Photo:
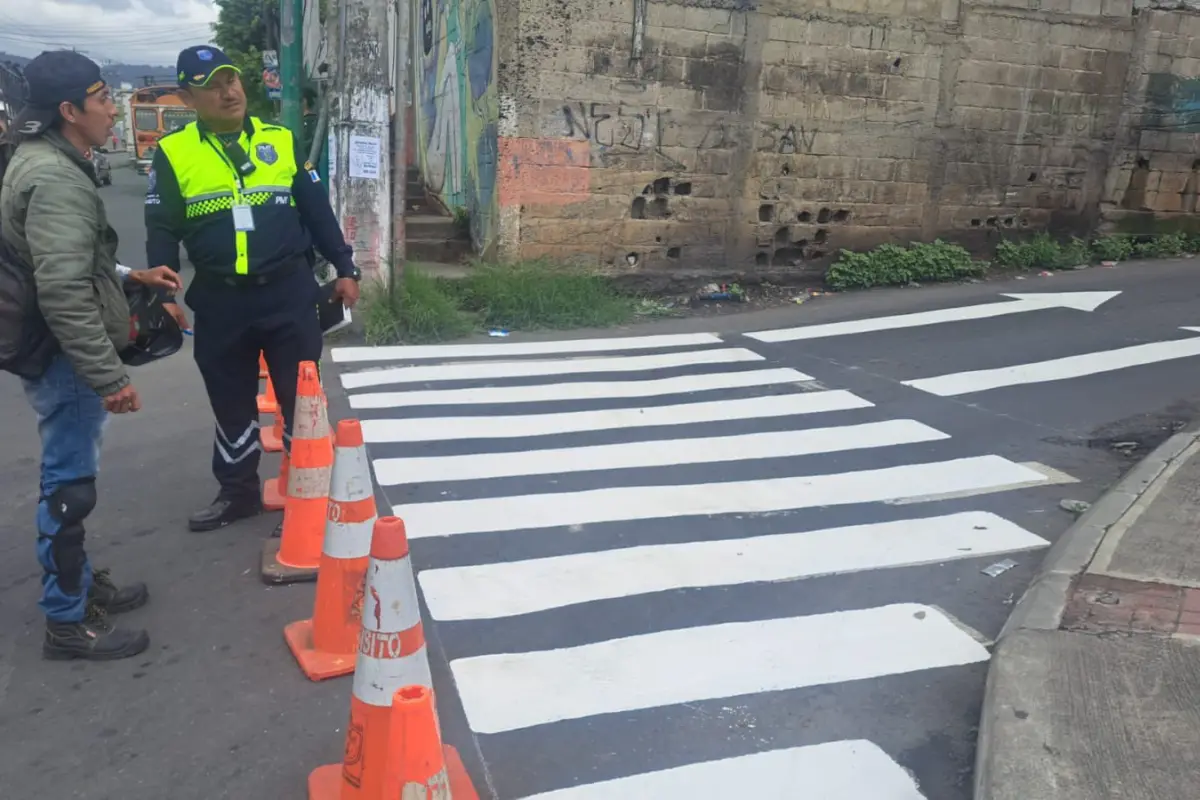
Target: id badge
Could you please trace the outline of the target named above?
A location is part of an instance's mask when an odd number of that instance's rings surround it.
[[[235,205],[232,207],[235,230],[239,232],[249,232],[255,230],[252,207],[248,205]]]

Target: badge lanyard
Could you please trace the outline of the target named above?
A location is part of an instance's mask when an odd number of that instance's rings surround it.
[[[252,208],[244,199],[240,190],[244,188],[243,176],[223,147],[218,147],[209,134],[205,133],[205,140],[214,150],[225,164],[231,168],[237,181],[233,194],[232,212],[234,225],[237,232],[244,233],[254,231],[255,227]],[[251,169],[246,173],[253,172],[253,165],[247,154],[245,163],[250,165]]]

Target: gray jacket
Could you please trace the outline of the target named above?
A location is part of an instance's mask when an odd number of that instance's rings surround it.
[[[92,164],[55,130],[19,144],[6,171],[0,193],[0,229],[11,246],[34,268],[39,305],[49,327],[78,374],[101,396],[116,392],[131,381],[117,352],[129,342],[130,314],[121,279],[116,270],[117,233],[109,226]]]

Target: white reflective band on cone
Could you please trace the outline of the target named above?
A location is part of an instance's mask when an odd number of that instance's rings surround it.
[[[369,556],[372,534],[376,518],[372,517],[368,520],[350,523],[327,521],[322,552],[329,557],[339,559],[354,559]],[[330,508],[334,506],[331,501]]]
[[[302,499],[319,499],[327,497],[330,477],[330,467],[297,467],[289,464],[288,483],[288,495],[293,498]]]
[[[362,702],[372,706],[391,707],[394,692],[405,686],[415,685],[432,687],[432,679],[426,649],[423,644],[417,651],[408,656],[395,659],[378,659],[365,656],[360,652],[357,659],[353,682],[353,695]]]
[[[345,502],[359,501],[373,496],[373,488],[370,476],[370,468],[365,446],[350,448],[336,447],[333,472],[334,480],[329,493],[330,499]]]
[[[414,578],[408,556],[397,560],[372,560],[367,572],[360,638],[353,687],[354,696],[368,705],[390,706],[394,692],[406,685],[433,686],[423,634],[418,632],[420,646],[411,654],[403,655],[402,641],[411,638],[405,634],[420,625],[421,621]]]
[[[404,632],[418,625],[421,621],[416,588],[409,557],[396,560],[384,560],[372,559],[366,578],[366,594],[363,612],[363,631],[390,633]]]
[[[331,432],[323,401],[321,397],[301,395],[297,397],[293,427],[293,437],[300,439],[318,439],[330,437]]]

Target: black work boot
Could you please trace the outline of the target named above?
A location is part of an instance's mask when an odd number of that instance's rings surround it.
[[[115,628],[107,619],[103,610],[94,603],[88,603],[85,618],[79,622],[55,622],[47,620],[43,649],[43,658],[47,660],[64,660],[81,659],[95,661],[116,660],[135,656],[145,651],[149,645],[149,636],[145,630],[131,630]]]
[[[189,519],[189,529],[194,532],[212,531],[242,519],[260,515],[263,510],[261,498],[257,496],[234,498],[223,495],[219,495],[210,506],[192,515]]]
[[[119,614],[134,610],[146,604],[149,598],[148,587],[143,583],[134,583],[119,587],[112,581],[109,569],[96,569],[93,574],[93,581],[88,593],[88,599],[108,614]]]

